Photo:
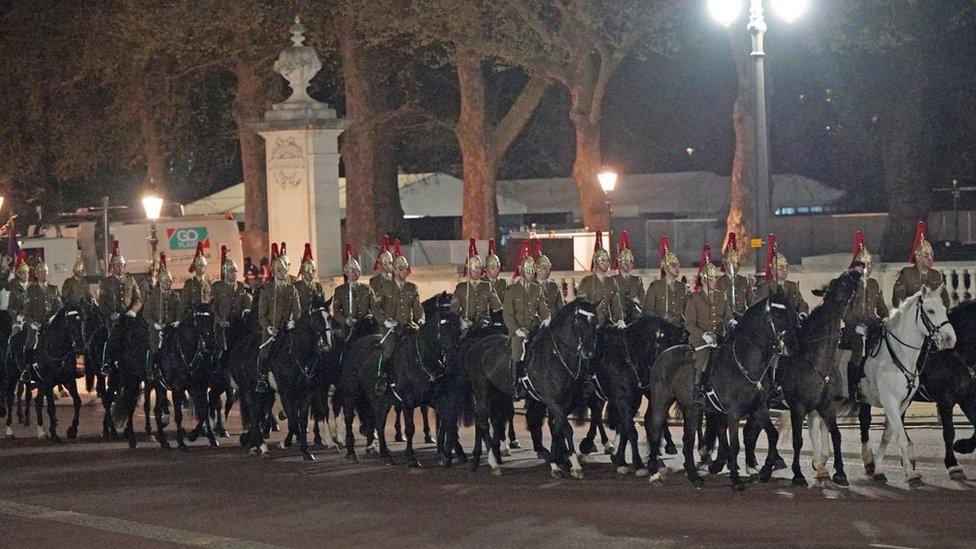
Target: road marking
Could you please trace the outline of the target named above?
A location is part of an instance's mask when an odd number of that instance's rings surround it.
[[[891,549],[916,549],[918,548],[907,546],[903,546],[873,543],[868,545],[870,547],[882,548]]]
[[[0,513],[28,519],[52,521],[106,531],[129,535],[142,538],[193,546],[250,549],[265,549],[279,547],[273,545],[234,538],[217,536],[121,519],[18,503],[12,501],[0,500]]]

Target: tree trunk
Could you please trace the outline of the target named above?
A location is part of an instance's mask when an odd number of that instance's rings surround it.
[[[382,83],[377,81],[378,76],[384,75],[377,53],[368,50],[356,28],[355,16],[347,5],[339,13],[338,35],[346,100],[346,113],[352,124],[343,136],[341,149],[346,181],[346,239],[357,250],[376,244],[382,234],[387,233],[402,239],[409,237],[399,196],[396,162],[390,121],[384,119],[389,109]]]
[[[456,47],[456,62],[460,96],[460,111],[455,131],[462,156],[463,174],[462,236],[467,238],[486,239],[495,237],[497,230],[497,210],[496,187],[497,164],[489,134],[486,107],[486,87],[481,56],[471,48],[460,45]]]
[[[750,58],[751,38],[739,28],[729,34],[734,63],[738,74],[738,93],[733,110],[733,125],[735,136],[735,147],[731,177],[730,196],[730,207],[727,219],[727,232],[734,232],[740,244],[740,260],[747,266],[753,260],[753,251],[748,245],[750,237],[756,233],[756,200],[754,184],[754,168],[755,114]]]
[[[608,230],[610,226],[606,197],[599,185],[597,176],[602,168],[600,129],[599,125],[591,122],[588,116],[571,116],[575,128],[576,146],[576,153],[573,168],[573,177],[578,188],[582,214],[584,225],[591,230]]]
[[[237,130],[240,150],[245,196],[245,226],[242,236],[243,256],[252,258],[253,264],[258,264],[261,258],[269,255],[268,211],[265,157],[265,145],[262,139],[250,126],[250,122],[260,118],[263,114],[268,100],[265,82],[252,67],[242,64],[234,68],[236,80],[236,92],[233,104],[233,116]]]
[[[152,93],[150,89],[150,80],[148,74],[136,88],[137,100],[139,111],[139,120],[148,181],[162,189],[166,189],[166,166],[167,156],[158,125],[152,111]]]

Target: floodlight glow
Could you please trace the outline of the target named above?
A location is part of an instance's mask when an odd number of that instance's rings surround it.
[[[728,26],[736,20],[742,10],[742,4],[741,0],[708,0],[708,8],[709,12],[716,21],[725,26]]]
[[[150,193],[142,198],[142,202],[147,218],[151,221],[156,221],[160,218],[162,207],[165,200],[154,193]]]
[[[809,2],[808,0],[772,0],[772,7],[774,11],[788,23],[792,23],[798,19],[807,9]]]
[[[615,188],[618,176],[615,172],[609,171],[605,171],[598,174],[599,183],[603,191],[606,193],[612,192]]]

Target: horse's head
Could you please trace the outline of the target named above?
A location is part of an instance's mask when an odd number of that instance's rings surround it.
[[[310,305],[309,311],[303,317],[300,322],[307,323],[312,333],[324,340],[327,348],[331,349],[339,338],[335,332],[341,328],[329,312],[329,308],[331,304],[332,300],[326,300],[319,296],[314,296]]]
[[[198,346],[204,350],[208,350],[215,349],[215,319],[210,303],[201,303],[189,308],[185,311],[179,327],[183,333],[197,338]]]
[[[596,305],[581,298],[577,299],[563,307],[551,322],[550,329],[556,330],[571,329],[574,336],[579,340],[579,349],[583,358],[590,359],[595,355],[597,326]]]
[[[813,294],[823,298],[823,303],[833,305],[842,308],[846,307],[857,290],[859,282],[862,276],[862,272],[857,269],[849,269],[836,278],[832,280],[823,288],[819,290],[814,290]]]
[[[73,350],[76,355],[80,355],[84,353],[85,349],[84,324],[84,319],[82,314],[77,308],[63,308],[61,312],[63,318],[64,326],[70,337]]]
[[[956,333],[948,319],[947,310],[942,300],[943,285],[933,291],[923,285],[921,291],[913,297],[917,304],[916,311],[916,326],[924,336],[931,338],[940,349],[950,349],[954,347],[956,340]]]
[[[976,343],[976,301],[972,300],[967,300],[960,303],[948,311],[948,317],[956,333],[956,344],[954,348],[958,351],[969,353]]]
[[[650,315],[639,317],[624,330],[629,344],[633,345],[629,352],[636,354],[632,358],[641,363],[650,363],[664,350],[687,342],[688,338],[686,330],[682,327],[662,317]]]
[[[763,307],[765,323],[768,327],[762,328],[769,330],[773,340],[783,354],[788,356],[799,347],[799,322],[798,315],[781,287],[764,301]]]
[[[461,324],[459,315],[452,311],[450,306],[451,300],[450,294],[443,292],[428,299],[422,304],[425,314],[425,325],[423,330],[427,332],[429,337],[433,337],[441,350],[446,352],[456,346],[461,336]]]

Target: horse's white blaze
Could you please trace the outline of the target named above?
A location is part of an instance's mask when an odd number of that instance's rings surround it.
[[[571,464],[571,470],[575,472],[582,471],[582,466],[580,460],[579,455],[575,453],[571,454],[569,459]]]

